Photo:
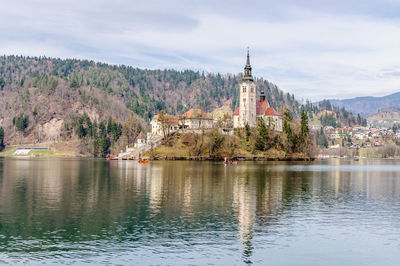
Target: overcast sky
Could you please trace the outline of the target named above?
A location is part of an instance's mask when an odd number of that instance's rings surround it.
[[[186,0],[178,1],[126,0],[2,0],[0,11],[0,53],[36,56],[43,55],[54,57],[88,59],[116,64],[123,64],[154,69],[160,68],[189,69],[225,73],[237,73],[242,71],[245,63],[246,46],[250,46],[251,60],[254,75],[268,79],[286,91],[293,93],[300,99],[345,98],[370,95],[379,96],[400,91],[400,1],[396,0],[339,0],[333,1],[311,0],[248,1]]]

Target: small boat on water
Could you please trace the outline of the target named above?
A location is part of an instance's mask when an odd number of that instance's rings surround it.
[[[138,162],[144,164],[146,164],[150,162],[146,159],[139,159]]]
[[[236,165],[239,163],[237,161],[231,160],[227,160],[227,158],[225,158],[224,163],[226,165]]]
[[[129,157],[122,157],[122,160],[134,160],[135,158],[131,156]]]
[[[110,155],[110,154],[106,156],[106,160],[118,160],[118,157],[115,155]]]

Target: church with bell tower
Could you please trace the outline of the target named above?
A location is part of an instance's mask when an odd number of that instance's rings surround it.
[[[249,48],[247,51],[247,55],[246,64],[244,68],[244,73],[242,81],[239,87],[239,108],[237,108],[233,114],[233,122],[234,128],[244,128],[247,124],[251,127],[257,127],[258,119],[263,118],[266,124],[271,126],[278,131],[282,131],[282,119],[280,115],[274,108],[270,106],[268,100],[265,99],[265,96],[263,90],[260,94],[259,100],[257,100],[257,95],[256,86],[252,74],[252,68],[250,62]]]
[[[240,105],[239,112],[239,121],[240,127],[245,127],[246,123],[251,127],[255,127],[257,123],[256,116],[256,87],[252,75],[252,68],[250,63],[249,48],[247,51],[247,57],[246,64],[244,70],[244,75],[242,81],[240,85],[239,100],[240,100],[239,107]]]

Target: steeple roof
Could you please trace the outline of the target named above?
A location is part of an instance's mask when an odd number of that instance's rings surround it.
[[[252,83],[253,79],[252,75],[251,71],[252,73],[252,68],[250,63],[249,48],[248,46],[247,51],[247,57],[246,64],[244,70],[244,74],[243,81],[251,81]]]
[[[251,69],[250,61],[249,52],[249,48],[247,48],[247,56],[246,67],[250,67]]]

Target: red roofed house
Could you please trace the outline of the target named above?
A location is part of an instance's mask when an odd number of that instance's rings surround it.
[[[255,127],[259,118],[263,118],[266,124],[270,126],[270,122],[276,131],[282,131],[282,119],[280,115],[274,108],[270,106],[262,91],[259,101],[256,100],[256,89],[251,72],[252,68],[250,64],[249,51],[247,51],[247,58],[246,65],[244,69],[244,73],[243,80],[240,86],[239,91],[240,94],[239,99],[239,108],[237,108],[233,114],[233,120],[234,128],[243,128],[247,124],[251,127]]]
[[[213,124],[213,120],[211,116],[200,109],[191,109],[179,117],[180,124],[181,124],[183,128],[195,129],[206,128],[204,129],[211,128],[212,128]]]

